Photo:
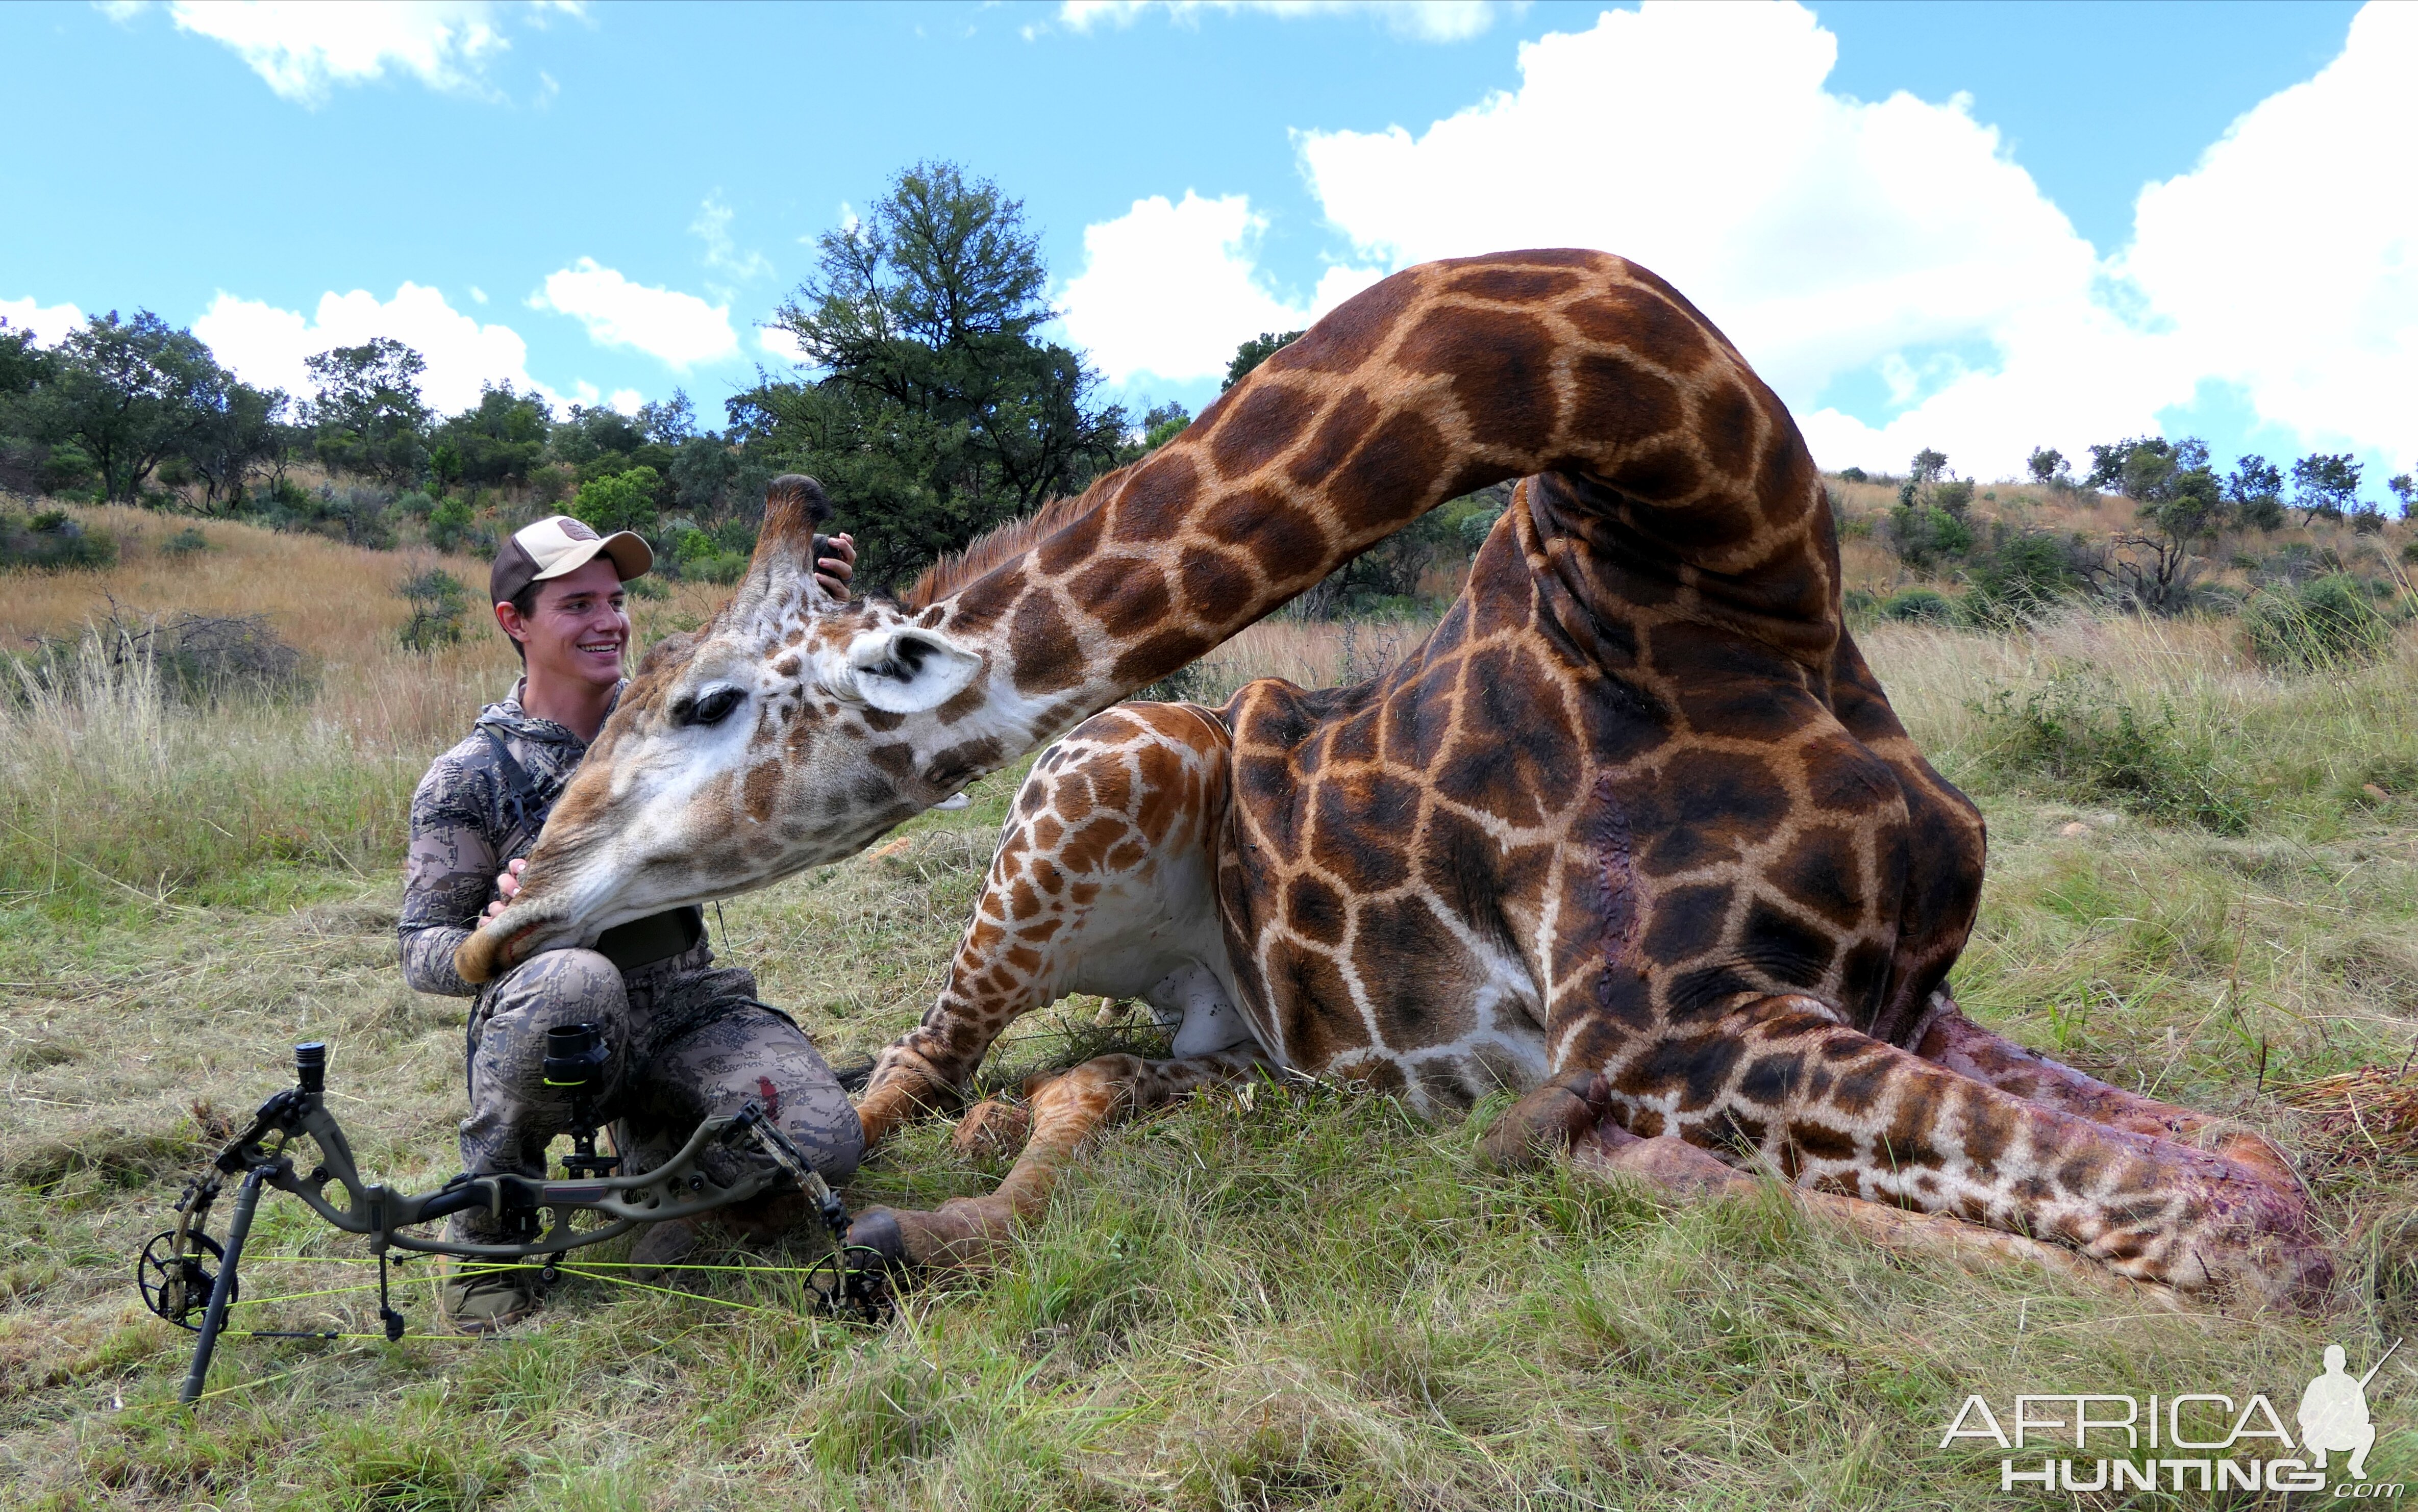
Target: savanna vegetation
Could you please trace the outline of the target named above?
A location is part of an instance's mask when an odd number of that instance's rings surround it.
[[[800,466],[882,510],[851,516],[879,579],[1173,434],[1185,418],[1096,405],[1079,357],[1041,341],[1010,203],[937,167],[904,176],[782,314],[819,364],[809,381],[765,381],[711,435],[678,403],[630,418],[491,391],[467,417],[413,413],[408,351],[335,353],[307,405],[241,403],[159,323],[96,321],[90,354],[124,340],[284,437],[268,459],[237,466],[193,442],[86,440],[27,418],[94,382],[85,347],[8,348],[0,594],[0,1477],[8,1505],[283,1507],[1971,1507],[1998,1500],[1996,1451],[1935,1445],[1967,1394],[2266,1392],[2286,1415],[2330,1340],[2364,1368],[2418,1319],[2418,665],[2406,523],[2364,505],[2348,458],[2217,467],[2191,442],[2111,442],[2081,472],[2043,452],[2022,481],[1974,482],[1928,451],[1899,477],[1829,477],[1859,635],[1919,741],[1987,811],[1993,847],[1981,925],[1953,982],[1976,1017],[2105,1078],[2264,1129],[2299,1159],[2343,1260],[2342,1294],[2324,1317],[2230,1317],[1875,1249],[1764,1196],[1698,1207],[1560,1171],[1496,1176],[1472,1152],[1499,1103],[1445,1127],[1349,1087],[1263,1084],[1204,1096],[1110,1133],[1003,1266],[927,1285],[883,1328],[807,1321],[781,1246],[732,1246],[683,1289],[566,1278],[537,1324],[483,1344],[436,1337],[425,1271],[405,1269],[410,1339],[230,1340],[196,1413],[172,1406],[189,1339],[141,1310],[130,1260],[226,1125],[283,1082],[292,1041],[327,1038],[338,1106],[372,1173],[420,1187],[454,1169],[464,1003],[411,994],[393,960],[405,802],[427,761],[515,671],[475,595],[497,532],[558,504],[651,533],[674,571],[634,608],[641,642],[699,622],[745,556],[762,478]],[[1020,772],[1007,771],[858,857],[718,908],[713,930],[842,1066],[862,1061],[931,1001]],[[1210,699],[1259,674],[1319,685],[1372,676],[1411,649],[1505,503],[1500,493],[1453,501],[1163,690]],[[357,1252],[276,1198],[255,1231],[251,1325],[372,1330]],[[993,1082],[1154,1037],[1129,1005],[1073,1000],[1021,1026],[995,1058]],[[983,1188],[1000,1163],[956,1153],[936,1123],[874,1158],[847,1198],[922,1205]],[[2379,1482],[2418,1477],[2418,1379],[2399,1356],[2376,1382]],[[960,233],[1002,273],[952,304],[919,258]],[[1238,352],[1232,381],[1288,339],[1272,331]],[[2140,1505],[2232,1504],[2194,1490]]]

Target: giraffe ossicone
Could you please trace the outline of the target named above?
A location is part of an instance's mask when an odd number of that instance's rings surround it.
[[[2177,1287],[2301,1302],[2325,1291],[2332,1268],[2289,1166],[2258,1137],[2102,1084],[1971,1025],[1944,985],[1971,928],[1983,872],[1981,816],[1914,747],[1841,620],[1838,549],[1819,476],[1788,412],[1704,315],[1650,272],[1603,252],[1543,250],[1426,264],[1372,286],[1274,356],[1160,451],[935,569],[896,604],[825,599],[806,561],[821,493],[806,479],[777,481],[748,576],[712,624],[653,648],[543,832],[515,902],[462,949],[466,977],[661,909],[733,893],[847,855],[978,776],[1064,734],[1027,779],[938,1003],[880,1059],[861,1106],[869,1143],[921,1108],[950,1105],[1013,1018],[1073,991],[1147,999],[1178,1030],[1172,1060],[1103,1057],[1029,1090],[1024,1153],[997,1193],[897,1217],[918,1260],[985,1253],[1038,1207],[1083,1137],[1116,1114],[1266,1065],[1382,1088],[1439,1115],[1502,1087],[1523,1094],[1486,1141],[1503,1162],[1556,1151],[1682,1190],[1767,1170],[1877,1235],[1911,1234]],[[1508,479],[1523,480],[1439,629],[1383,679],[1326,691],[1263,679],[1219,708],[1110,704],[1194,659],[1435,503]]]

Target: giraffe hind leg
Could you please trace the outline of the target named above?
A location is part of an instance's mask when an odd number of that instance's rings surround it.
[[[917,1267],[975,1265],[1005,1249],[1018,1224],[1036,1218],[1084,1141],[1111,1123],[1203,1088],[1241,1077],[1267,1062],[1254,1041],[1211,1054],[1152,1061],[1128,1054],[1101,1056],[1064,1073],[1027,1083],[1029,1133],[1015,1166],[993,1191],[981,1197],[951,1199],[933,1211],[872,1209],[894,1217],[903,1237],[908,1260]]]
[[[2267,1180],[2279,1192],[2305,1201],[2306,1190],[2283,1152],[2261,1135],[2205,1114],[2120,1089],[2074,1070],[1971,1022],[1942,991],[1939,1010],[1927,1020],[1912,1049],[1919,1057],[2020,1098],[2112,1128],[2210,1151]]]
[[[2224,1156],[2035,1104],[1849,1029],[1814,999],[1786,996],[1745,1000],[1718,1019],[1630,1046],[1605,1067],[1605,1119],[1634,1135],[1676,1135],[1700,1148],[1742,1150],[1799,1186],[1925,1213],[1949,1214],[2075,1249],[2122,1277],[2303,1307],[2317,1305],[2333,1283],[2334,1261],[2317,1237],[2304,1201]]]
[[[1545,1083],[1508,1109],[1480,1141],[1480,1154],[1500,1168],[1521,1168],[1563,1152],[1582,1170],[1637,1181],[1680,1202],[1743,1195],[1763,1189],[1757,1178],[1708,1151],[1668,1133],[1649,1139],[1630,1133],[1611,1116],[1611,1084],[1601,1073],[1583,1071]],[[2159,1307],[2172,1305],[2172,1294],[2162,1288],[2137,1288],[2068,1251],[2024,1236],[1992,1229],[1948,1213],[1924,1214],[1827,1191],[1783,1185],[1777,1188],[1807,1215],[1835,1221],[1881,1247],[1943,1258],[1968,1270],[2023,1267],[2048,1271],[2088,1290],[2120,1290]]]
[[[1827,1191],[1783,1185],[1774,1188],[1809,1217],[1839,1224],[1882,1248],[1940,1258],[1971,1271],[2022,1268],[2043,1270],[2083,1289],[2114,1292],[2164,1308],[2177,1306],[2171,1291],[2130,1283],[2066,1250],[2025,1236],[1989,1229],[1947,1213],[1922,1213]],[[1643,1139],[1606,1121],[1574,1144],[1570,1155],[1579,1168],[1637,1180],[1681,1200],[1739,1196],[1764,1189],[1758,1179],[1674,1135]]]

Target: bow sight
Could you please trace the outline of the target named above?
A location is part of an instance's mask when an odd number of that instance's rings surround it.
[[[264,1185],[291,1193],[335,1228],[367,1238],[379,1265],[379,1315],[389,1340],[402,1338],[406,1321],[389,1303],[387,1268],[390,1249],[445,1255],[490,1263],[543,1258],[548,1270],[565,1251],[606,1242],[644,1225],[696,1216],[761,1195],[786,1177],[804,1192],[818,1210],[831,1248],[808,1272],[811,1308],[819,1314],[871,1321],[887,1315],[892,1277],[904,1269],[904,1248],[895,1222],[884,1213],[855,1221],[800,1150],[752,1100],[730,1116],[705,1120],[669,1160],[650,1171],[620,1175],[620,1157],[595,1153],[595,1098],[608,1057],[595,1025],[550,1030],[544,1074],[548,1084],[572,1092],[574,1153],[564,1160],[569,1180],[534,1180],[513,1174],[457,1176],[438,1190],[416,1196],[360,1180],[347,1139],[323,1101],[328,1047],[316,1042],[295,1046],[296,1086],[268,1097],[246,1130],[220,1152],[211,1169],[190,1181],[177,1206],[176,1226],[148,1243],[137,1262],[137,1284],[150,1311],[199,1335],[180,1401],[199,1396],[227,1313],[239,1298],[238,1265]],[[524,1224],[535,1237],[505,1244],[455,1241],[405,1231],[448,1215],[482,1209],[496,1225]],[[727,1185],[708,1174],[700,1157],[712,1149],[762,1153],[772,1165],[751,1162]],[[241,1181],[223,1245],[205,1232],[209,1210],[230,1176]],[[312,1138],[320,1159],[305,1176],[287,1153],[298,1134]],[[604,1220],[590,1227],[573,1226],[582,1213]],[[331,1182],[341,1189],[341,1206],[324,1191]],[[268,1336],[321,1337],[326,1335],[296,1332]]]

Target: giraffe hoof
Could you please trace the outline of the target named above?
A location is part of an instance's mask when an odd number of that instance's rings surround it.
[[[1002,1258],[1009,1247],[1013,1214],[1003,1205],[987,1199],[954,1199],[933,1211],[870,1209],[857,1219],[858,1225],[887,1223],[895,1229],[906,1264],[913,1270],[974,1269]]]
[[[1609,1097],[1597,1073],[1579,1072],[1544,1083],[1513,1104],[1486,1133],[1477,1146],[1480,1158],[1494,1170],[1528,1169],[1569,1148],[1600,1121]]]
[[[849,1247],[870,1250],[879,1257],[885,1271],[895,1275],[911,1272],[913,1268],[904,1232],[894,1211],[875,1207],[860,1214],[849,1226],[846,1242]]]
[[[1031,1131],[1031,1118],[1024,1108],[993,1098],[977,1105],[961,1119],[951,1140],[952,1149],[959,1155],[973,1158],[1006,1158],[1020,1153]]]

